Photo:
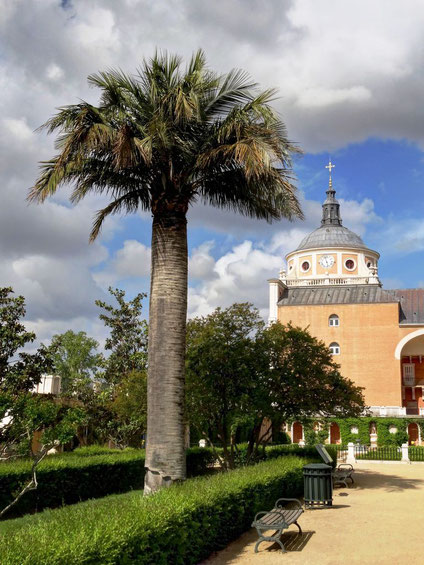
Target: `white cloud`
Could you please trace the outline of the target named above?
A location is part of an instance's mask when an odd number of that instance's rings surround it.
[[[374,203],[370,198],[366,198],[360,202],[353,200],[349,200],[339,199],[341,207],[341,214],[344,225],[356,233],[362,236],[365,232],[367,225],[370,224],[374,226],[382,223],[382,219],[374,212]]]
[[[150,265],[151,249],[136,240],[125,240],[123,246],[114,255],[104,268],[94,273],[93,278],[102,288],[107,289],[109,286],[118,284],[121,281],[132,278],[147,277],[150,273]]]
[[[26,142],[33,137],[33,133],[31,129],[27,125],[25,117],[17,119],[13,118],[3,118],[3,124],[7,133],[8,133],[15,139],[20,142],[24,141]]]
[[[266,280],[274,276],[279,269],[282,263],[281,257],[256,248],[251,241],[246,241],[236,246],[229,252],[220,257],[215,263],[214,270],[217,276],[213,279],[202,282],[198,287],[189,287],[189,316],[207,315],[218,306],[225,307],[235,302],[251,302],[260,309],[262,314],[266,316],[267,296],[268,291]]]
[[[53,81],[57,81],[63,78],[64,77],[64,73],[63,69],[56,64],[55,63],[51,63],[47,68],[46,70],[46,74],[47,78]]]
[[[285,255],[296,248],[304,237],[320,225],[321,211],[321,203],[305,200],[309,221],[282,229],[270,229],[270,237],[259,242],[247,240],[233,247],[215,261],[210,253],[212,246],[211,242],[193,251],[192,260],[200,254],[207,262],[207,268],[203,272],[202,282],[197,285],[192,284],[194,276],[191,272],[189,294],[189,316],[206,315],[219,306],[228,306],[235,302],[251,301],[260,310],[262,317],[267,318],[268,306],[268,290],[267,279],[277,277],[280,270],[285,264]],[[351,201],[342,203],[342,211],[346,210],[345,216],[348,221],[343,224],[359,233],[364,233],[366,225],[376,219],[372,200],[366,199],[361,202]]]
[[[65,190],[41,206],[28,206],[24,198],[37,175],[37,163],[54,155],[53,140],[33,131],[54,113],[55,108],[84,99],[98,101],[98,91],[89,88],[85,77],[94,72],[118,66],[132,73],[158,47],[179,53],[186,58],[201,45],[205,50],[211,67],[223,73],[234,67],[242,67],[264,86],[277,86],[282,97],[274,103],[288,125],[289,136],[308,151],[328,151],[372,136],[413,141],[424,147],[424,107],[421,100],[424,86],[422,39],[424,24],[424,4],[419,0],[411,0],[406,4],[391,0],[322,3],[310,0],[218,0],[198,3],[191,0],[73,0],[63,8],[58,0],[0,0],[0,104],[2,111],[0,122],[0,284],[12,284],[27,295],[29,320],[46,336],[57,328],[80,323],[91,327],[96,316],[93,299],[100,296],[103,288],[122,278],[134,279],[148,276],[149,249],[133,239],[127,239],[120,250],[108,258],[106,244],[120,226],[118,217],[107,221],[99,242],[89,246],[87,240],[93,214],[106,200],[91,196],[73,209],[66,201],[69,191]],[[227,304],[240,299],[252,300],[264,310],[267,298],[266,278],[277,274],[285,254],[319,224],[321,203],[302,199],[307,220],[303,223],[277,222],[271,225],[198,205],[190,213],[190,226],[205,228],[245,242],[215,260],[210,242],[197,246],[190,259],[190,275],[198,284],[190,289],[190,312],[206,312],[220,303]],[[392,247],[396,252],[424,249],[424,235],[419,221],[399,222],[398,228],[388,221],[380,248]],[[362,235],[368,223],[378,221],[371,200],[342,201],[343,224]]]
[[[135,277],[140,277],[149,275],[150,271],[150,248],[135,240],[126,240],[124,243],[124,247],[118,251],[112,264],[115,269],[117,274],[120,278]]]
[[[188,0],[164,0],[153,3],[142,0],[73,0],[65,10],[54,1],[17,0],[3,3],[0,29],[4,44],[4,76],[7,82],[0,96],[14,112],[23,106],[34,118],[34,128],[53,111],[54,107],[74,101],[79,97],[96,98],[96,92],[88,90],[85,79],[87,74],[118,65],[131,72],[138,66],[142,57],[151,55],[156,48],[164,48],[187,56],[200,45],[205,48],[211,66],[222,72],[234,67],[246,68],[263,86],[274,85],[280,89],[281,98],[276,104],[289,125],[290,138],[298,140],[306,150],[323,151],[374,136],[380,136],[424,142],[424,111],[420,100],[424,79],[421,41],[424,24],[424,6],[421,0],[408,0],[408,8],[394,0],[384,0],[329,3],[320,3],[313,0],[271,0],[265,4],[256,0],[216,0],[212,3],[201,3]],[[17,84],[19,96],[13,95]],[[50,84],[45,83],[46,72]]]
[[[190,279],[194,279],[207,280],[216,278],[217,274],[215,271],[215,261],[213,257],[210,253],[214,245],[214,241],[208,241],[193,250],[191,255],[189,258],[189,275]]]
[[[301,107],[312,108],[316,108],[335,105],[335,104],[365,101],[371,99],[371,92],[363,86],[354,86],[347,88],[335,88],[331,89],[322,87],[310,88],[301,93],[297,99],[297,105]]]
[[[403,255],[424,250],[424,226],[421,220],[417,220],[409,218],[407,219],[392,217],[386,223],[383,230],[377,234],[376,238],[379,243],[381,253],[387,256],[394,255]]]

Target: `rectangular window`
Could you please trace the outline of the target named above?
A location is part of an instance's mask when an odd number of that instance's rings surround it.
[[[415,365],[412,363],[407,363],[403,364],[403,382],[404,386],[414,386],[415,384]]]

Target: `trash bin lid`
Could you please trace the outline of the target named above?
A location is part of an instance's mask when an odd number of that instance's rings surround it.
[[[304,466],[303,469],[312,470],[326,470],[331,469],[331,466],[321,463],[317,463],[319,464],[309,464]]]

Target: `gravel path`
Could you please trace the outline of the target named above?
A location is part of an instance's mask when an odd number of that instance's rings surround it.
[[[254,554],[254,547],[257,540],[256,530],[251,529],[222,551],[210,557],[203,565],[289,565],[293,564],[312,565],[360,565],[407,565],[424,564],[424,464],[376,464],[368,463],[363,467],[357,466],[355,476],[356,485],[349,489],[335,488],[332,508],[308,510],[303,514],[299,521],[304,533],[300,536],[296,534],[297,528],[293,526],[281,536],[288,553],[282,554],[277,545],[264,542],[259,546],[259,553]]]

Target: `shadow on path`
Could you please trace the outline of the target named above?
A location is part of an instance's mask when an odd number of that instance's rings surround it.
[[[281,536],[281,540],[285,548],[289,552],[298,552],[302,551],[311,538],[315,533],[315,531],[305,531],[301,534],[294,532],[286,532]],[[266,548],[270,551],[274,549],[279,549],[281,552],[281,548],[277,544],[273,544],[270,548]]]
[[[371,468],[369,469],[360,469],[356,468],[354,476],[355,482],[351,488],[360,489],[383,489],[387,492],[400,492],[409,489],[421,489],[424,484],[424,479],[410,478],[396,474],[395,468],[393,474],[381,473]],[[342,490],[349,492],[350,488]],[[336,494],[338,489],[333,492]]]

